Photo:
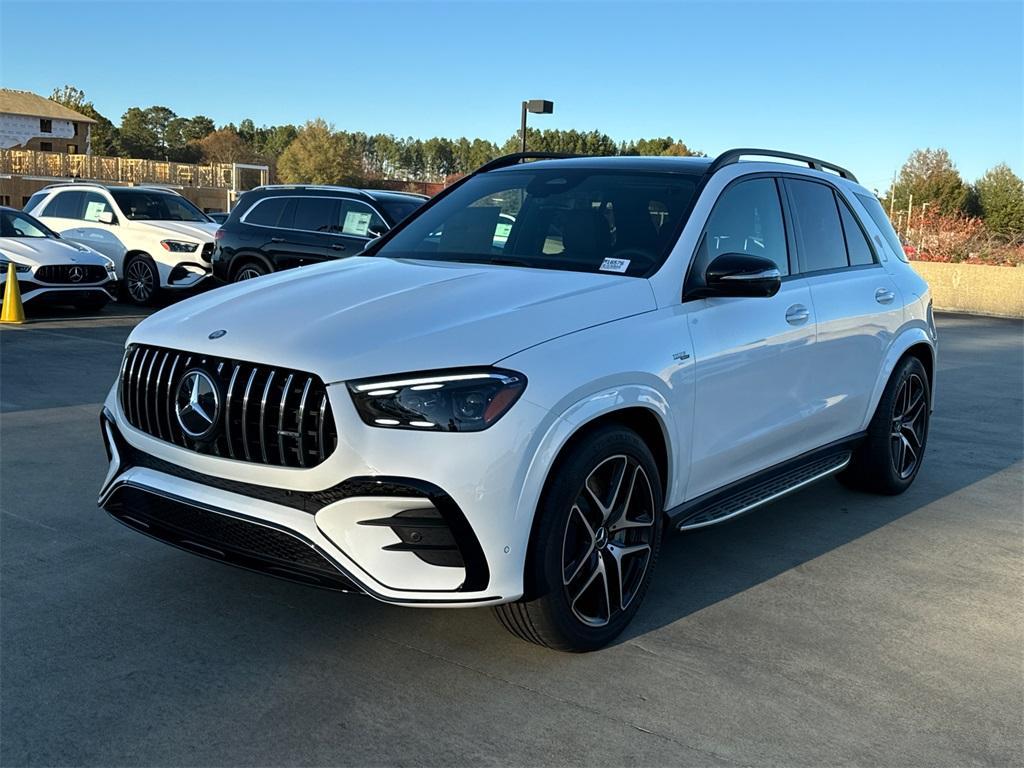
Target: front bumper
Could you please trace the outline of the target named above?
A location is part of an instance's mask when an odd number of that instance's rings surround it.
[[[522,568],[530,521],[515,520],[516,495],[506,495],[503,507],[494,506],[477,481],[472,498],[457,500],[440,486],[404,474],[366,473],[372,464],[345,462],[356,474],[338,474],[336,460],[343,461],[345,452],[339,445],[336,455],[314,470],[281,469],[207,456],[161,442],[129,425],[120,411],[114,389],[100,419],[110,464],[98,503],[120,521],[141,532],[194,553],[283,578],[346,591],[362,592],[386,602],[412,606],[458,606],[491,605],[518,598],[522,593]],[[339,425],[352,438],[342,407]],[[408,470],[415,456],[390,468]],[[311,481],[310,476],[345,480],[339,482]],[[373,430],[383,437],[397,437],[393,432]],[[513,476],[517,469],[510,466],[501,471]],[[281,482],[285,477],[308,482]]]
[[[66,284],[44,283],[35,280],[31,274],[18,275],[18,285],[22,303],[26,305],[30,302],[45,303],[72,303],[101,295],[109,299],[115,299],[116,282],[111,280],[90,284]],[[0,280],[0,289],[6,282],[6,274]]]

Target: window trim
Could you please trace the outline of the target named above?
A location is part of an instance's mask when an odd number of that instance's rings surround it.
[[[806,269],[798,237],[796,245],[796,251],[799,268],[797,274],[804,277],[832,274],[859,269],[868,269],[881,266],[877,253],[874,248],[870,238],[864,230],[863,224],[851,208],[851,212],[854,216],[872,251],[874,262],[868,265],[854,265],[850,264],[849,248],[843,226],[841,213],[838,208],[840,200],[850,208],[840,190],[833,184],[824,179],[798,174],[785,174],[779,178],[785,179],[783,184],[788,199],[794,210],[794,224],[796,204],[792,199],[792,193],[788,180],[804,181],[821,185],[829,189],[833,195],[833,202],[836,207],[836,213],[839,220],[847,262],[845,266],[810,271]]]
[[[262,197],[253,203],[239,219],[239,223],[249,226],[278,230],[293,231],[338,237],[360,239],[368,242],[376,237],[303,229],[292,226],[276,226],[249,222],[248,218],[255,208],[266,201],[277,199],[284,199],[288,201],[296,201],[301,198],[324,199],[335,201],[340,205],[340,201],[352,201],[366,205],[383,221],[390,231],[392,226],[379,210],[365,200],[341,195],[269,195]]]
[[[700,297],[688,297],[691,288],[690,283],[697,256],[705,240],[707,226],[725,195],[735,186],[748,181],[766,178],[774,180],[785,235],[789,273],[781,278],[784,283],[792,278],[803,276],[798,269],[794,269],[795,251],[795,230],[792,225],[787,196],[780,183],[782,176],[774,172],[756,172],[740,176],[728,182],[718,195],[701,228],[701,234],[690,257],[682,283],[682,302],[695,300]],[[695,197],[694,207],[697,201]]]

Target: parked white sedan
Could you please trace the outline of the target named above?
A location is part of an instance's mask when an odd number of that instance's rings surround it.
[[[46,302],[71,305],[87,311],[95,311],[106,305],[111,298],[116,281],[115,268],[112,260],[86,246],[61,239],[59,235],[28,214],[9,207],[0,207],[0,286],[5,287],[10,264],[14,264],[23,303]]]

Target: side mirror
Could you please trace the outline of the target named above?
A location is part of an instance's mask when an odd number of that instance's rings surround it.
[[[782,275],[773,260],[758,256],[734,253],[717,256],[708,266],[705,273],[705,289],[702,293],[708,296],[752,297],[772,297],[780,290]]]
[[[106,210],[99,212],[98,216],[97,221],[110,225],[115,223],[115,217],[113,212]]]

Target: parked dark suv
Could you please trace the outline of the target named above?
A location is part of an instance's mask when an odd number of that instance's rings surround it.
[[[359,253],[369,241],[384,233],[423,204],[428,198],[419,194],[328,186],[289,186],[262,186],[243,194],[225,222],[215,235],[217,244],[212,261],[214,276],[227,283],[260,276],[272,272]]]

